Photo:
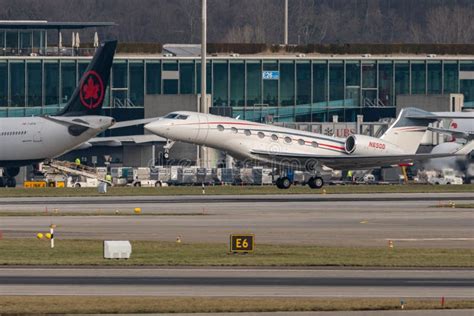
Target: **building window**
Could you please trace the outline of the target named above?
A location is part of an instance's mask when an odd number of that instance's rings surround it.
[[[282,106],[293,106],[295,103],[295,67],[294,62],[290,61],[280,61],[280,101]]]
[[[161,62],[151,61],[146,63],[146,93],[149,94],[161,94]]]
[[[114,104],[125,104],[127,97],[128,82],[127,61],[125,60],[115,60],[112,69],[112,88],[117,90],[112,91],[113,95],[112,96]]]
[[[27,62],[27,80],[28,98],[27,102],[28,106],[32,107],[37,106],[42,106],[42,65],[40,60],[33,60]]]
[[[57,106],[59,103],[59,61],[55,60],[56,61],[49,61],[50,60],[44,62],[44,80],[45,102],[45,106]]]
[[[381,61],[379,64],[379,100],[386,106],[392,106],[393,104],[392,97],[393,99],[393,66],[392,62]]]
[[[425,62],[421,61],[413,61],[411,65],[411,94],[425,94],[426,82],[426,69]]]
[[[244,97],[245,89],[245,65],[243,60],[231,60],[230,63],[230,106],[237,106],[241,107],[245,105],[245,95]]]
[[[178,94],[178,90],[179,86],[178,87],[179,75],[179,70],[178,72],[179,67],[178,62],[175,60],[168,60],[163,62],[163,69],[162,73],[163,85],[163,94]]]
[[[194,92],[194,79],[195,75],[194,70],[194,65],[193,61],[181,61],[179,66],[180,72],[180,94],[193,94]]]
[[[365,88],[376,88],[377,74],[376,69],[377,69],[375,61],[369,62],[366,61],[362,63],[362,87]]]
[[[213,106],[228,106],[228,66],[227,61],[218,60],[220,61],[213,61],[213,88],[214,86],[213,93]]]
[[[296,72],[297,80],[297,96],[296,105],[309,105],[311,102],[311,66],[309,61],[303,61],[301,62],[297,62],[296,66],[297,74]]]
[[[326,62],[317,62],[313,64],[313,103],[320,103],[320,106],[326,106],[327,97],[328,95],[328,71]]]
[[[399,61],[401,62],[396,61],[395,64],[395,95],[400,95],[409,94],[409,82],[410,74],[408,61]]]
[[[8,66],[6,61],[0,61],[0,107],[7,107],[8,105]]]
[[[459,80],[458,73],[458,62],[456,61],[444,61],[444,92],[445,94],[452,93],[457,93],[458,91],[458,78]]]
[[[255,61],[249,60],[246,62],[247,72],[247,106],[252,106],[256,104],[260,104],[261,102],[262,75],[261,68],[261,61]]]
[[[15,61],[10,61],[10,88],[11,102],[11,106],[18,107],[25,105],[25,65],[24,61]]]
[[[272,106],[278,106],[278,79],[264,79],[263,82],[263,103]],[[274,61],[265,61],[263,65],[263,71],[278,71],[278,64],[276,60]],[[264,74],[259,74],[262,76]]]
[[[143,62],[137,62],[133,61],[129,63],[130,73],[130,87],[129,85],[130,94],[129,92],[131,102],[136,106],[144,106],[144,67]]]
[[[442,83],[442,69],[440,60],[435,62],[428,62],[428,72],[427,76],[428,90],[428,94],[440,94],[442,93],[441,89]]]
[[[474,80],[470,79],[463,79],[463,77],[461,77],[460,84],[460,93],[464,94],[465,107],[470,107],[470,108],[474,107]],[[472,61],[462,61],[460,64],[460,71],[472,74],[473,72],[474,74],[474,62]],[[473,78],[469,75],[468,74],[469,78]]]
[[[61,99],[60,103],[63,104],[67,103],[70,99],[77,85],[76,82],[76,66],[75,62],[68,61],[66,60],[62,60],[60,65],[61,67],[61,78],[62,82],[61,86],[62,88],[61,95]]]
[[[330,101],[341,101],[330,105],[334,106],[342,106],[344,97],[344,69],[342,61],[336,61],[330,63]]]

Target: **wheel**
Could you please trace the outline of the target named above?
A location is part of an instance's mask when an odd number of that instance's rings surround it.
[[[0,187],[5,187],[6,183],[6,178],[2,177],[0,177]]]
[[[289,189],[291,187],[291,183],[289,179],[286,177],[281,178],[277,179],[276,184],[279,189]]]
[[[12,188],[16,187],[16,182],[15,178],[7,178],[5,186],[8,187]]]
[[[81,188],[81,184],[77,183],[75,184],[75,188]]]
[[[320,177],[311,177],[308,182],[309,187],[313,189],[321,189],[323,187],[324,183],[323,179]]]
[[[158,182],[155,183],[155,187],[162,187],[162,183],[158,181]]]
[[[134,185],[134,187],[141,187],[141,183],[140,182],[136,182]]]

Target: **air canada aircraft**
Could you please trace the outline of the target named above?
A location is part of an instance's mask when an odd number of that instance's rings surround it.
[[[107,86],[109,82],[110,72],[117,44],[117,41],[109,41],[102,44],[95,54],[92,60],[87,68],[67,105],[58,114],[33,117],[9,118],[0,118],[0,166],[4,171],[3,177],[0,177],[0,187],[4,186],[13,187],[17,184],[14,177],[19,173],[19,167],[36,163],[59,156],[73,149],[112,126],[115,122],[113,118],[99,115],[102,107]]]
[[[320,134],[213,115],[193,112],[173,112],[155,121],[145,125],[145,129],[159,136],[172,140],[202,145],[224,151],[238,159],[259,161],[313,171],[313,175],[306,183],[312,188],[320,188],[325,184],[321,175],[323,165],[332,169],[345,170],[366,169],[379,167],[411,164],[415,161],[458,155],[466,155],[474,148],[473,141],[455,152],[436,154],[416,154],[417,150],[429,124],[438,120],[433,114],[416,108],[405,108],[400,113],[396,120],[380,138],[355,134],[345,138],[334,137]],[[292,185],[289,177],[283,176],[276,181],[277,187],[285,189]]]

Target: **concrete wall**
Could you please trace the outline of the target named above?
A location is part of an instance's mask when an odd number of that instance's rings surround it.
[[[416,107],[431,112],[448,112],[461,111],[463,104],[464,99],[462,94],[450,94],[446,95],[397,95],[396,99],[397,109],[397,116],[402,108],[411,107]]]

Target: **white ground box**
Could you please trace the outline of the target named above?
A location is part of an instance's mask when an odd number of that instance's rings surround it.
[[[104,241],[104,246],[103,244],[104,252],[104,259],[129,259],[132,252],[132,247],[130,242],[128,241]]]

